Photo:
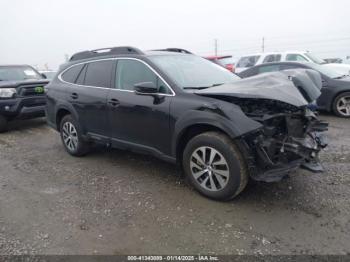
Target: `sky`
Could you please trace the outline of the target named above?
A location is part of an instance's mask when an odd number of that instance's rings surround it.
[[[237,56],[262,51],[262,38],[265,40],[265,51],[307,50],[323,58],[350,56],[350,0],[242,0],[90,0],[0,0],[0,64],[29,64],[41,68],[47,66],[51,69],[55,69],[65,61],[65,57],[80,51],[115,46],[134,46],[144,50],[172,47],[185,48],[201,56],[214,55],[214,43],[217,38],[219,55],[230,55]]]

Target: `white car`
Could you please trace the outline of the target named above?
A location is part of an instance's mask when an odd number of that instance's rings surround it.
[[[287,51],[285,52],[273,52],[259,53],[247,55],[241,57],[236,64],[235,68],[235,72],[238,73],[243,71],[253,66],[266,63],[273,62],[283,62],[287,61],[302,62],[310,62],[324,65],[325,61],[315,56],[311,53],[307,51]]]
[[[327,66],[332,68],[334,70],[343,75],[350,75],[350,64],[344,64],[334,63],[330,63],[332,64],[327,64]]]

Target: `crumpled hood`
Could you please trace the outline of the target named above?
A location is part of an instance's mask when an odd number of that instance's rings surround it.
[[[220,96],[228,96],[240,98],[263,99],[276,100],[290,104],[299,107],[304,106],[317,99],[321,94],[320,90],[322,85],[320,74],[313,70],[303,69],[298,69],[296,70],[288,70],[279,72],[267,73],[262,74],[244,79],[241,79],[233,83],[221,85],[219,86],[200,90],[193,92],[200,95],[215,97]]]
[[[45,85],[49,83],[49,80],[45,79],[40,79],[36,80],[32,79],[27,79],[29,80],[13,81],[0,81],[0,88],[16,88],[23,85],[30,85],[32,84]]]

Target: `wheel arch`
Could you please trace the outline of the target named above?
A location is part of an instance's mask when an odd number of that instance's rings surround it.
[[[75,119],[79,121],[79,117],[72,106],[61,104],[63,105],[58,106],[56,110],[55,119],[56,128],[59,132],[60,130],[60,123],[64,116],[68,115],[68,114],[72,115]]]
[[[56,115],[56,126],[58,131],[60,131],[60,125],[61,121],[66,115],[70,115],[71,113],[68,109],[64,108],[61,108],[57,110]]]
[[[177,162],[181,161],[183,152],[188,142],[194,137],[202,133],[211,131],[215,131],[226,135],[229,137],[233,138],[229,131],[224,127],[223,126],[216,123],[211,123],[201,122],[203,123],[198,123],[194,124],[184,127],[181,131],[177,136],[176,140],[176,144],[173,147],[173,154],[176,158]]]

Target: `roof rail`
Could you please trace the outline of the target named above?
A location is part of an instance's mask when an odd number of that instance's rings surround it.
[[[189,51],[184,49],[178,48],[167,48],[163,49],[157,49],[152,51],[162,51],[175,52],[187,54],[193,54]]]
[[[137,48],[128,46],[123,46],[119,47],[103,48],[89,51],[84,51],[76,53],[72,55],[69,61],[73,61],[90,58],[101,56],[111,55],[130,54],[140,54],[140,55],[144,54],[142,51]]]

